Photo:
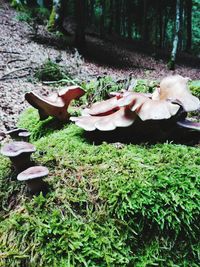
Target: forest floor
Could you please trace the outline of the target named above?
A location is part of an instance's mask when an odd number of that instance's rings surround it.
[[[40,29],[41,35],[37,35],[40,40],[37,41],[33,39],[33,30],[27,22],[22,22],[17,19],[17,12],[11,8],[4,1],[0,2],[0,100],[0,131],[4,131],[11,128],[15,127],[19,115],[28,105],[24,100],[24,93],[33,90],[38,93],[47,94],[56,88],[54,87],[45,85],[33,78],[34,71],[43,63],[48,59],[55,61],[59,58],[60,63],[69,67],[76,70],[73,74],[84,80],[89,80],[95,77],[107,75],[122,78],[128,77],[130,74],[137,79],[154,79],[159,80],[164,76],[174,73],[180,74],[184,76],[188,76],[192,79],[200,79],[199,68],[181,65],[177,65],[177,70],[171,73],[167,68],[166,62],[162,60],[157,60],[152,56],[146,55],[140,52],[134,52],[127,48],[101,40],[95,37],[88,36],[87,39],[88,50],[93,51],[97,55],[101,55],[96,60],[82,57],[73,49],[67,48],[59,48],[59,39],[58,46],[55,45],[55,39],[51,42],[52,34],[47,33],[43,25]],[[49,43],[42,42],[42,34],[49,38]],[[109,65],[104,63],[101,59],[108,59]],[[119,62],[118,67],[113,63]],[[116,62],[111,62],[113,58]]]

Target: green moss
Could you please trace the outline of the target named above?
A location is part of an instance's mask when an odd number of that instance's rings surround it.
[[[31,132],[30,142],[31,141],[36,140],[44,136],[47,136],[52,133],[58,131],[65,126],[63,123],[51,117],[50,117],[43,121],[40,121],[38,112],[36,109],[32,108],[28,108],[20,115],[20,119],[17,125],[19,128],[22,127],[23,127]]]
[[[56,16],[55,7],[53,7],[49,18],[48,25],[48,30],[50,31],[54,31],[55,29],[55,24]]]
[[[32,140],[38,149],[33,158],[39,163],[49,167],[50,175],[46,179],[50,185],[50,191],[45,197],[41,195],[33,198],[27,195],[24,186],[13,181],[15,187],[1,183],[0,191],[4,200],[7,199],[7,205],[1,213],[0,236],[0,250],[4,252],[1,258],[2,266],[8,267],[25,266],[123,266],[198,266],[198,256],[200,180],[200,148],[166,143],[154,145],[125,145],[119,149],[115,145],[104,143],[98,146],[88,143],[83,134],[83,130],[71,124],[66,124],[63,129],[55,131],[50,130],[39,136],[39,129],[45,131],[45,124],[38,122],[38,115],[32,108],[21,117],[20,126],[28,128],[34,134]],[[14,205],[10,205],[13,194],[18,201]],[[0,163],[6,160],[1,156]]]
[[[200,99],[200,81],[198,80],[194,81],[193,81],[189,83],[189,87],[193,95],[194,95]]]
[[[37,70],[35,74],[35,76],[38,80],[45,81],[58,81],[64,79],[66,79],[70,77],[69,75],[64,68],[49,59],[43,63]]]

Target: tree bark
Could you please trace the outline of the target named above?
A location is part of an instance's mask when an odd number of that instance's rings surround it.
[[[147,12],[147,0],[143,0],[143,14],[142,29],[142,39],[144,44],[147,44],[148,40],[148,27]]]
[[[110,19],[108,31],[110,34],[113,32],[113,17],[114,19],[113,13],[114,15],[113,8],[113,0],[110,0],[110,2],[109,15]]]
[[[86,45],[85,40],[85,12],[86,0],[75,0],[75,15],[76,23],[75,40],[75,44],[78,49],[83,50],[84,50]]]
[[[49,20],[48,26],[49,30],[59,30],[63,32],[65,32],[65,29],[63,27],[63,23],[65,16],[65,4],[66,6],[65,0],[53,0],[53,4],[51,14]]]
[[[192,0],[186,0],[186,8],[187,24],[187,34],[186,47],[186,51],[190,51],[191,50],[192,42]]]
[[[181,7],[181,0],[176,0],[176,19],[175,30],[175,34],[173,42],[173,45],[171,53],[171,58],[169,64],[168,62],[168,66],[170,70],[174,70],[175,68],[175,63],[177,51],[179,39],[180,30],[181,20],[181,15],[180,17],[181,9],[180,11]]]
[[[100,25],[100,37],[103,38],[104,38],[105,32],[105,26],[104,28],[105,20],[105,0],[101,0],[101,10]]]
[[[159,5],[159,9],[158,7],[159,13],[159,47],[162,48],[163,48],[163,5],[162,0],[160,0]]]

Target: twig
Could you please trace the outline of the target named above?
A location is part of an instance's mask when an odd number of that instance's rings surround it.
[[[18,58],[20,59],[13,59],[7,62],[7,64],[8,64],[18,61],[26,61],[28,59],[22,59]]]
[[[18,52],[14,51],[10,51],[0,50],[0,53],[4,53],[15,54],[21,54]]]
[[[46,85],[51,84],[55,84],[65,82],[70,82],[75,85],[78,83],[76,83],[71,79],[70,78],[68,79],[64,78],[66,79],[62,79],[57,81],[42,81],[42,83]]]
[[[32,69],[32,67],[28,66],[30,67],[24,67],[17,69],[11,71],[3,75],[0,79],[1,80],[13,73],[23,70],[30,69]]]
[[[8,77],[0,78],[0,81],[9,80],[18,79],[23,78],[28,76],[30,74],[25,74],[20,76]]]

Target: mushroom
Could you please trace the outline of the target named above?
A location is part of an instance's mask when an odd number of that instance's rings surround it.
[[[145,94],[141,93],[127,92],[122,93],[124,94],[116,95],[110,99],[100,102],[93,104],[91,108],[84,110],[81,117],[71,117],[70,119],[76,123],[80,127],[88,131],[93,131],[96,129],[103,131],[110,131],[115,129],[118,127],[127,127],[133,124],[137,119],[141,119],[142,121],[153,120],[161,120],[168,119],[175,115],[179,112],[180,108],[179,103],[173,103],[169,101],[165,100],[153,100]]]
[[[30,132],[27,132],[29,131],[23,128],[15,128],[17,129],[13,129],[6,132],[6,134],[10,135],[12,139],[16,140],[17,141],[28,141],[30,134],[31,136]]]
[[[135,120],[136,118],[136,114],[125,107],[122,107],[117,111],[105,116],[84,116],[77,118],[78,117],[73,117],[69,118],[73,121],[75,121],[76,125],[77,125],[87,131],[93,131],[97,129],[101,131],[110,131],[115,129],[118,127],[127,127],[131,125]]]
[[[27,142],[29,141],[29,138],[31,134],[31,133],[27,131],[25,132],[20,132],[18,135],[21,140]]]
[[[17,172],[20,172],[24,170],[33,165],[33,164],[30,159],[31,154],[36,151],[35,147],[31,144],[23,141],[17,141],[15,142],[9,143],[4,145],[1,149],[1,154],[5,156],[9,157],[15,168]]]
[[[178,121],[177,124],[178,125],[184,128],[187,128],[193,130],[200,131],[200,122],[197,122],[185,119],[185,120]]]
[[[83,95],[85,93],[84,90],[77,86],[71,86],[64,89],[57,93],[55,93],[47,97],[41,96],[40,96],[34,92],[27,93],[25,94],[25,98],[29,103],[30,104],[38,110],[41,121],[49,117],[47,116],[51,116],[55,117],[61,121],[65,121],[69,119],[69,114],[67,111],[67,109],[70,103],[73,99],[77,99]]]
[[[157,88],[154,92],[152,96],[153,101],[154,100],[172,100],[170,101],[176,100],[180,101],[181,105],[182,105],[186,112],[188,112],[196,110],[200,108],[200,100],[196,97],[192,95],[187,85],[187,83],[189,79],[188,77],[185,78],[179,75],[175,75],[173,76],[169,76],[163,79],[160,84],[160,88]]]
[[[48,187],[46,183],[42,180],[45,176],[47,176],[49,172],[47,167],[42,166],[32,166],[34,167],[30,167],[17,175],[17,180],[21,181],[25,181],[27,185],[30,192],[30,193],[35,194],[42,191],[45,192],[46,192]]]

